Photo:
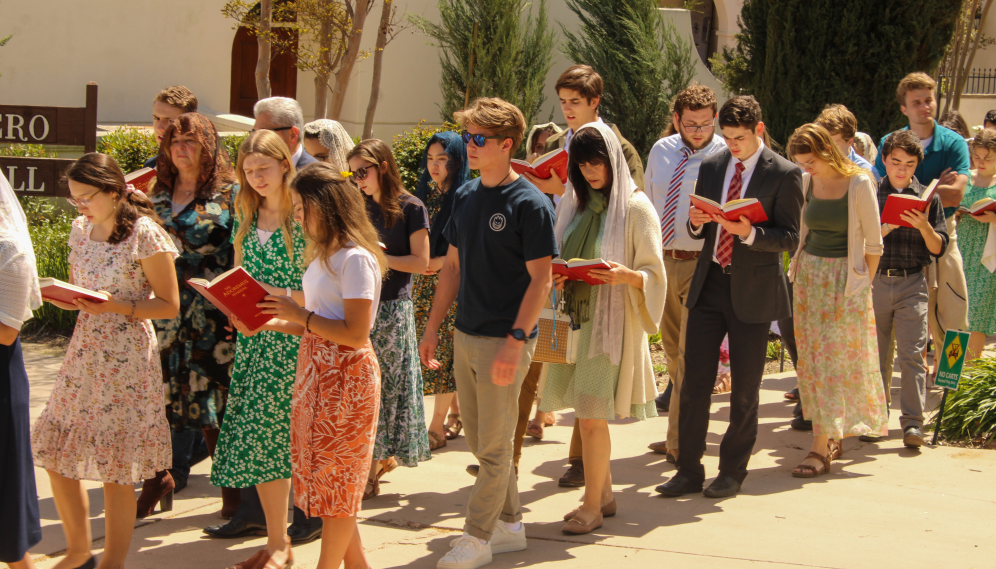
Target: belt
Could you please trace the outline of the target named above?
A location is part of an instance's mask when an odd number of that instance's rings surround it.
[[[732,263],[724,267],[713,260],[712,264],[715,269],[721,272],[726,275],[731,275],[733,270]]]
[[[686,251],[673,249],[669,250],[665,249],[663,252],[664,257],[670,257],[679,260],[687,260],[698,259],[701,253],[700,251]]]
[[[878,273],[885,276],[896,277],[900,276],[905,277],[920,273],[924,270],[923,266],[900,269],[879,269]]]

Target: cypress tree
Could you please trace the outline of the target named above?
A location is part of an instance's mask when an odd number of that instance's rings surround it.
[[[499,97],[516,105],[524,114],[527,124],[533,124],[544,101],[544,83],[551,65],[554,33],[548,22],[546,0],[539,0],[537,14],[533,17],[530,3],[525,0],[439,0],[440,24],[433,23],[422,17],[410,17],[417,27],[436,41],[442,69],[440,84],[443,100],[440,110],[443,121],[452,121],[454,112],[464,108],[466,102],[482,96]],[[478,31],[474,36],[475,23]]]
[[[605,121],[616,124],[622,134],[635,148],[645,163],[650,150],[670,121],[670,102],[676,94],[687,86],[694,76],[692,45],[679,36],[673,24],[661,14],[656,0],[567,0],[567,4],[582,23],[575,34],[560,23],[566,41],[562,52],[573,62],[591,65],[604,79],[604,94],[598,110]]]
[[[765,124],[774,140],[784,143],[796,127],[814,120],[826,104],[842,103],[856,115],[861,130],[876,138],[906,124],[895,97],[896,86],[905,75],[914,71],[934,73],[952,36],[963,0],[745,0],[738,20],[741,29],[736,50],[724,50],[720,68],[724,81],[732,93],[753,94],[761,104]]]

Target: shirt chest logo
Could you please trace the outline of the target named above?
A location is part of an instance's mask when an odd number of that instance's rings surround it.
[[[489,225],[492,230],[498,232],[502,231],[506,225],[506,219],[504,215],[500,213],[496,213],[490,218]]]

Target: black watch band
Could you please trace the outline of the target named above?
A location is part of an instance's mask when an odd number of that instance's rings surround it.
[[[509,336],[518,341],[525,342],[527,339],[527,334],[521,329],[514,329],[509,332]]]

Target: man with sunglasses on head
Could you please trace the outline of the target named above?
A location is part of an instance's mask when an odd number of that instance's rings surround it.
[[[292,159],[297,170],[310,163],[318,161],[306,151],[302,143],[304,127],[303,111],[300,105],[296,100],[285,97],[271,97],[257,101],[253,109],[255,120],[253,131],[260,130],[269,130],[275,132],[286,144],[292,155]]]
[[[491,563],[493,554],[526,549],[526,543],[513,460],[513,437],[517,420],[519,394],[536,345],[538,316],[553,287],[551,261],[558,253],[554,231],[555,213],[551,203],[534,185],[511,169],[510,161],[525,132],[525,119],[517,107],[498,98],[481,98],[454,116],[463,127],[470,169],[480,170],[481,176],[453,190],[452,214],[443,234],[450,245],[437,285],[435,298],[419,348],[422,364],[431,369],[437,368],[438,331],[454,300],[458,300],[453,350],[455,379],[468,446],[479,462],[479,472],[468,501],[464,533],[437,565],[440,569],[473,569]]]
[[[190,90],[184,86],[171,86],[159,92],[153,100],[153,130],[157,145],[161,145],[162,138],[168,126],[181,114],[198,111],[198,100]],[[158,153],[146,161],[143,166],[149,168],[156,168]]]
[[[651,148],[646,171],[646,194],[656,208],[661,227],[664,260],[668,289],[660,330],[670,381],[666,391],[657,398],[658,410],[668,413],[667,440],[651,444],[650,449],[666,455],[669,462],[675,463],[678,455],[678,431],[680,392],[685,363],[684,333],[689,312],[684,306],[703,244],[702,239],[694,239],[684,230],[689,217],[690,197],[694,190],[703,159],[726,148],[722,137],[716,135],[718,104],[715,92],[708,87],[695,83],[679,93],[674,100],[671,124],[663,137]]]

